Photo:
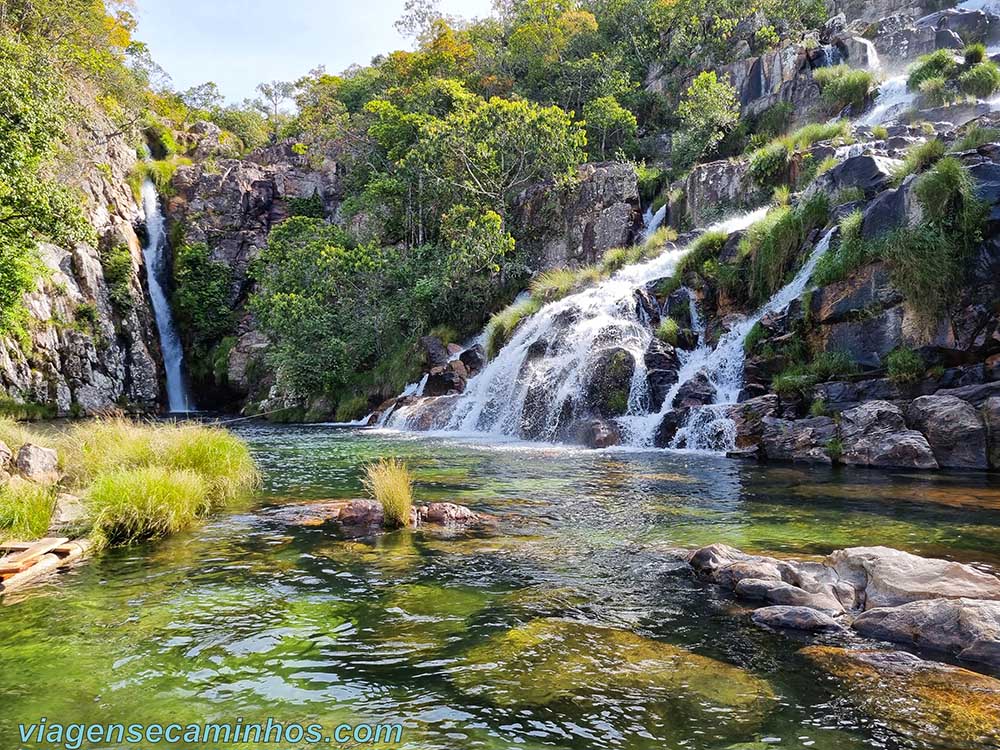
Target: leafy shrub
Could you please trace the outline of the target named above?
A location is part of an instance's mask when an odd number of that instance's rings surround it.
[[[206,244],[182,245],[176,249],[174,255],[174,275],[175,283],[172,298],[174,315],[188,354],[193,373],[202,377],[214,376],[213,351],[217,344],[233,332],[235,325],[235,314],[230,303],[232,272],[228,265],[212,260]]]
[[[830,111],[839,112],[849,106],[858,111],[864,106],[874,85],[874,77],[870,72],[863,70],[850,68],[846,64],[818,69],[814,72],[814,79],[820,87],[823,100]]]
[[[0,540],[14,539],[21,540],[31,540],[42,537],[49,527],[54,504],[54,489],[50,486],[43,486],[27,482],[10,482],[0,487]]]
[[[98,476],[90,488],[87,497],[88,508],[92,521],[92,537],[98,547],[129,545],[137,542],[168,535],[187,529],[209,510],[208,488],[205,480],[193,471],[173,470],[158,465],[134,469],[120,469]]]
[[[914,145],[909,148],[902,163],[893,174],[894,181],[899,185],[908,175],[920,173],[941,159],[945,154],[947,149],[943,141],[935,138],[926,142]]]
[[[758,150],[751,157],[749,165],[749,174],[757,184],[764,186],[773,185],[779,182],[787,171],[790,155],[787,143],[782,140],[777,140]]]
[[[926,365],[921,356],[912,350],[905,348],[898,348],[888,355],[886,362],[889,379],[898,384],[909,384],[919,382],[923,377],[926,371]]]
[[[134,304],[132,288],[132,280],[134,272],[133,261],[129,247],[123,243],[106,246],[101,253],[101,262],[111,302],[121,311],[126,312],[132,308]]]
[[[907,86],[909,90],[916,91],[920,89],[922,83],[929,79],[936,78],[946,79],[952,76],[958,66],[951,50],[941,49],[927,55],[922,56],[911,70],[907,80]]]
[[[409,470],[403,462],[395,459],[384,459],[367,467],[364,484],[370,495],[382,505],[384,517],[384,525],[388,528],[402,528],[409,525],[411,510],[413,504],[412,479]]]
[[[987,99],[994,95],[1000,88],[1000,68],[990,60],[978,64],[961,74],[959,78],[959,88],[965,93],[978,99]]]
[[[656,335],[659,340],[672,346],[676,346],[680,331],[678,323],[672,318],[668,318],[663,319],[656,331]]]

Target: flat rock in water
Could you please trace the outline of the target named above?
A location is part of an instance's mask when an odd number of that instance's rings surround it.
[[[959,563],[922,557],[885,547],[867,547],[841,550],[830,555],[824,563],[835,570],[841,579],[849,582],[865,593],[865,609],[897,606],[916,601],[932,599],[973,599],[1000,600],[1000,578]]]
[[[451,677],[463,692],[504,707],[553,705],[563,703],[581,706],[593,695],[597,705],[605,705],[610,695],[629,696],[630,706],[642,699],[682,716],[705,712],[708,716],[725,709],[726,730],[743,738],[756,727],[776,699],[769,683],[737,667],[629,631],[552,618],[542,618],[498,634],[468,651],[462,659],[465,668],[451,670]]]
[[[854,630],[867,637],[928,648],[957,656],[962,659],[983,663],[1000,669],[1000,601],[990,601],[966,599],[935,599],[909,603],[898,607],[872,609],[860,615],[853,623]]]
[[[958,749],[962,748],[997,747],[1000,742],[1000,680],[950,665],[923,660],[911,654],[897,651],[868,651],[812,646],[798,652],[819,668],[837,678],[842,696],[874,719],[907,736],[915,747]]]

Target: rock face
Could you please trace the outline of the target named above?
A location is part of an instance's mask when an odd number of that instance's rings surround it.
[[[978,412],[972,405],[953,396],[936,395],[921,397],[911,403],[906,412],[906,418],[909,425],[926,436],[939,465],[944,468],[988,469],[989,465],[987,454],[987,430]]]
[[[899,406],[883,401],[872,401],[843,413],[841,419],[840,432],[843,451],[842,456],[843,462],[850,465],[878,467],[895,467],[929,469],[939,468],[927,440],[921,433],[908,429]]]
[[[868,198],[872,198],[890,185],[893,173],[900,165],[900,161],[877,155],[861,155],[847,159],[815,180],[805,191],[807,197],[819,192],[825,192],[832,196],[843,190],[854,188],[862,190]]]
[[[548,182],[529,188],[519,199],[512,228],[519,245],[527,248],[531,264],[537,271],[552,268],[573,268],[596,263],[608,249],[630,245],[642,226],[636,171],[629,165],[617,163],[585,164],[579,169],[577,181],[571,189],[563,190]]]
[[[669,219],[672,226],[687,226],[702,227],[710,225],[724,213],[759,204],[760,190],[749,175],[749,162],[745,160],[728,159],[695,166],[684,180],[674,185],[675,191],[682,197],[670,204]]]
[[[1000,667],[1000,602],[961,598],[957,599],[935,599],[914,602],[897,607],[870,609],[855,619],[852,627],[865,637],[910,645],[956,655],[961,659]]]
[[[925,558],[884,547],[843,549],[827,557],[826,564],[842,578],[864,593],[865,608],[894,607],[916,601],[941,598],[1000,599],[1000,580],[995,576],[958,563]]]
[[[25,300],[30,317],[29,334],[32,344],[26,351],[14,339],[0,338],[0,394],[15,402],[43,408],[50,416],[97,415],[126,408],[153,412],[162,401],[159,346],[154,322],[144,289],[145,269],[141,246],[133,226],[144,219],[127,180],[136,162],[136,152],[123,135],[109,135],[120,131],[83,92],[74,92],[77,105],[90,112],[90,128],[77,134],[85,161],[65,165],[58,179],[84,195],[84,211],[99,240],[94,244],[80,243],[67,248],[43,243],[38,252],[48,274]],[[121,281],[116,296],[131,298],[126,306],[113,302],[110,285],[104,274],[101,249],[121,248],[132,259],[129,277]]]

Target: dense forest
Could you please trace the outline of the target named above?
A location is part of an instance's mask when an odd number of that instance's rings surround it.
[[[532,272],[513,235],[511,208],[520,192],[543,180],[572,182],[575,168],[587,161],[617,160],[636,164],[648,200],[695,162],[761,145],[787,125],[788,111],[773,113],[764,123],[741,121],[734,89],[708,69],[800,37],[826,17],[820,0],[746,3],[697,0],[522,0],[499,2],[492,17],[471,21],[443,16],[433,2],[412,0],[397,28],[413,38],[413,50],[392,52],[335,75],[319,67],[298,80],[261,83],[257,100],[229,106],[213,82],[178,92],[135,34],[135,8],[125,1],[5,0],[1,5],[3,90],[1,230],[4,238],[0,322],[6,335],[24,331],[22,297],[40,271],[31,250],[36,239],[70,242],[88,233],[73,193],[59,177],[75,168],[74,133],[92,126],[96,108],[116,127],[100,137],[127,139],[141,154],[149,143],[154,161],[140,162],[133,183],[150,174],[165,194],[175,169],[189,162],[184,135],[199,119],[217,123],[240,154],[291,138],[302,156],[334,151],[345,168],[347,196],[334,223],[306,199],[293,207],[296,217],[277,228],[252,271],[258,288],[249,306],[274,345],[269,357],[285,382],[300,392],[354,399],[354,412],[376,384],[395,387],[412,375],[414,339],[433,330],[445,340],[470,335],[521,289]],[[208,369],[227,350],[235,322],[226,297],[229,269],[208,259],[204,246],[175,246],[176,308],[195,369]],[[669,85],[653,94],[642,83],[654,62]],[[674,136],[668,158],[655,145],[663,132]],[[114,251],[105,254],[108,275],[115,277]]]

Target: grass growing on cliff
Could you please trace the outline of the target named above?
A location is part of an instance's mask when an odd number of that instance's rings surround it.
[[[858,365],[845,352],[823,352],[806,364],[796,364],[789,367],[773,379],[772,387],[775,392],[784,397],[807,396],[818,383],[826,382],[854,374],[859,371]]]
[[[809,124],[789,134],[776,138],[750,155],[749,173],[756,183],[763,186],[776,186],[788,174],[790,161],[795,153],[808,149],[816,143],[829,140],[844,141],[850,137],[850,124],[846,119],[829,123],[815,123]]]
[[[978,99],[987,99],[1000,90],[1000,68],[994,63],[988,60],[973,66],[961,74],[958,79],[959,87],[963,93]]]
[[[676,346],[678,341],[680,330],[679,324],[672,318],[664,318],[656,330],[656,335],[659,340],[672,346]]]
[[[12,482],[0,487],[0,540],[15,539],[35,539],[43,536],[49,527],[54,505],[54,492],[52,487],[39,485],[27,482]]]
[[[370,495],[382,505],[384,519],[384,525],[388,528],[402,528],[409,525],[411,509],[413,504],[412,477],[405,463],[396,459],[384,459],[366,468],[366,476],[363,482]]]
[[[861,234],[863,222],[863,215],[861,211],[855,211],[840,221],[840,241],[838,247],[825,254],[817,264],[812,280],[816,285],[823,286],[843,280],[860,267],[877,259],[879,250],[875,244],[864,240]]]
[[[875,80],[872,74],[866,70],[854,69],[845,64],[817,69],[814,73],[814,80],[820,88],[823,101],[831,113],[838,113],[849,106],[857,110],[863,107],[875,85]]]
[[[946,155],[947,148],[943,141],[937,138],[915,145],[908,149],[902,164],[892,173],[895,184],[899,185],[910,175],[922,172],[937,162]]]
[[[978,123],[973,123],[966,131],[964,135],[952,145],[950,151],[954,154],[977,149],[984,145],[1000,141],[1000,129],[985,127]]]
[[[908,89],[912,91],[920,90],[921,85],[929,79],[940,78],[946,79],[952,76],[958,67],[952,50],[941,49],[920,57],[908,75],[907,84]]]
[[[600,270],[594,267],[587,267],[578,270],[562,269],[554,269],[540,273],[531,282],[529,287],[532,298],[543,303],[548,303],[557,301],[601,280],[603,276]]]
[[[914,351],[906,348],[898,348],[888,355],[886,361],[888,377],[896,384],[912,384],[920,381],[926,373],[926,364],[920,355]]]
[[[488,358],[493,359],[508,342],[521,322],[541,309],[542,303],[536,299],[532,298],[525,301],[513,304],[491,317],[486,329],[486,353]]]

